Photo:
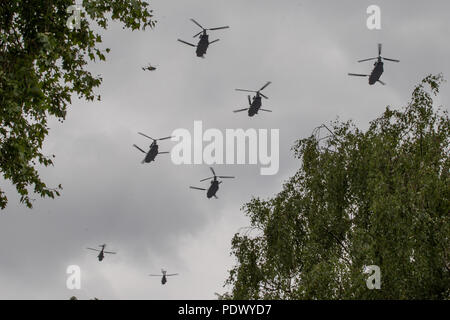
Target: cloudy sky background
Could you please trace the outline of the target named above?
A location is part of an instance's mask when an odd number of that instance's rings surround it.
[[[99,92],[102,96],[102,102],[89,103],[75,99],[64,124],[52,121],[50,134],[45,145],[45,153],[56,155],[55,167],[41,169],[42,176],[49,186],[64,185],[62,196],[55,200],[36,199],[33,211],[23,207],[8,181],[0,180],[9,197],[9,205],[0,215],[0,299],[66,299],[73,295],[83,299],[95,297],[103,299],[215,299],[214,292],[222,293],[227,289],[222,287],[235,260],[229,255],[231,238],[239,229],[250,224],[239,208],[253,196],[269,197],[281,190],[282,183],[300,167],[299,161],[294,159],[290,149],[295,140],[310,135],[314,128],[338,117],[342,120],[353,119],[362,129],[383,111],[386,105],[404,106],[409,100],[412,89],[426,74],[443,72],[450,79],[450,24],[448,17],[450,1],[418,1],[206,0],[154,0],[150,3],[158,23],[155,29],[144,32],[131,32],[114,23],[104,34],[104,46],[112,49],[105,62],[89,66],[94,74],[101,74],[104,80]],[[231,128],[280,129],[280,170],[276,176],[260,176],[259,166],[241,165],[215,165],[217,174],[235,175],[237,179],[224,181],[218,194],[220,200],[208,200],[202,192],[190,190],[189,185],[203,185],[197,181],[209,175],[208,165],[174,166],[169,155],[162,155],[149,165],[141,165],[142,155],[132,147],[133,142],[145,149],[150,142],[136,133],[141,131],[155,137],[169,136],[176,128],[186,128],[192,132],[194,120],[202,120],[204,128]],[[212,32],[211,39],[220,38],[221,42],[211,45],[205,60],[195,57],[194,49],[177,42],[177,37],[192,42],[192,36],[199,30],[188,18],[194,18],[206,27],[230,25],[231,29]],[[369,86],[366,78],[348,78],[347,72],[368,73],[373,67],[371,62],[358,64],[356,60],[377,56],[377,42],[383,42],[383,56],[402,60],[399,64],[386,62],[383,79],[388,86]],[[274,82],[264,92],[271,100],[264,101],[266,108],[274,110],[249,119],[246,113],[234,114],[232,110],[245,106],[247,95],[233,91],[237,87],[259,89],[267,81]],[[380,5],[382,12],[382,31],[369,31],[366,26],[366,8],[372,4]],[[82,272],[82,289],[70,291],[66,287],[68,265],[80,265]],[[84,249],[104,243],[118,254],[98,263],[95,253]],[[148,273],[158,273],[161,268],[181,274],[162,286],[159,278],[149,278]],[[449,85],[445,84],[437,102],[449,107]],[[143,72],[140,68],[150,62],[158,68],[155,72]],[[160,151],[170,151],[173,141],[160,142]]]

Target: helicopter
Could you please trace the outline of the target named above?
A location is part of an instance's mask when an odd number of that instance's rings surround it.
[[[348,73],[349,77],[350,76],[369,77],[369,85],[373,85],[377,82],[382,83],[380,84],[385,85],[385,83],[380,80],[379,80],[384,71],[384,65],[383,60],[394,62],[400,62],[399,60],[386,58],[381,56],[382,47],[382,43],[378,44],[378,53],[379,53],[378,57],[360,60],[358,62],[362,62],[374,60],[378,60],[374,63],[374,68],[370,75],[362,74]]]
[[[187,45],[194,47],[196,47],[196,53],[197,57],[199,57],[203,58],[206,53],[209,46],[209,45],[219,41],[219,39],[209,42],[209,36],[206,31],[211,31],[215,30],[226,29],[230,27],[228,26],[213,28],[205,28],[196,21],[193,19],[189,19],[203,30],[201,31],[195,35],[194,34],[194,38],[200,36],[200,39],[197,45],[190,43],[180,39],[178,39],[178,41]]]
[[[223,183],[221,182],[223,181],[218,181],[217,178],[236,178],[232,176],[217,176],[213,168],[211,166],[210,168],[211,172],[213,173],[213,177],[209,177],[201,180],[199,181],[202,182],[211,179],[213,179],[209,188],[207,189],[190,186],[191,189],[194,189],[203,191],[207,191],[207,198],[209,199],[213,197],[217,198],[216,194],[219,189],[219,184]]]
[[[161,270],[162,274],[159,275],[151,274],[148,276],[162,276],[161,282],[163,286],[166,282],[167,284],[167,277],[171,276],[175,276],[179,274],[178,273],[172,274],[167,274],[167,271],[166,271],[162,269]]]
[[[248,97],[249,108],[247,108],[235,110],[233,112],[237,113],[238,112],[247,111],[248,109],[248,113],[249,117],[253,117],[255,115],[261,110],[261,111],[272,112],[271,110],[263,109],[261,108],[262,104],[262,100],[261,97],[267,99],[269,98],[260,92],[265,89],[267,86],[271,84],[270,80],[259,90],[257,91],[241,89],[234,89],[237,91],[248,92],[252,92],[257,94],[255,95],[252,100],[249,94]]]
[[[106,244],[102,244],[104,245],[100,245],[98,246],[102,248],[101,250],[90,248],[86,248],[89,250],[91,250],[99,252],[98,259],[100,261],[102,261],[104,258],[104,254],[116,254],[116,252],[114,252],[104,251],[104,250],[106,246]]]
[[[151,71],[155,71],[157,68],[156,67],[151,65],[152,64],[147,64],[149,65],[145,67],[141,67],[141,69],[144,71],[148,71],[146,70]]]
[[[158,152],[159,145],[158,147],[157,141],[166,140],[172,138],[171,136],[157,139],[155,139],[144,134],[140,132],[137,133],[149,139],[153,140],[152,144],[150,145],[149,150],[150,151],[146,152],[136,145],[134,143],[133,146],[143,153],[147,154],[146,155],[144,159],[141,163],[149,163],[155,160],[156,156],[159,154],[167,154],[170,152]]]

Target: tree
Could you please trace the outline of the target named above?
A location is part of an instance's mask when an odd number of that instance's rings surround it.
[[[101,84],[101,77],[92,75],[86,68],[88,61],[105,60],[105,54],[109,49],[101,50],[99,46],[103,40],[93,29],[87,20],[107,30],[109,20],[121,21],[125,27],[134,30],[155,26],[147,3],[141,0],[83,0],[80,26],[73,30],[68,28],[67,23],[72,14],[66,10],[74,4],[74,0],[15,0],[17,1],[0,1],[0,171],[5,180],[9,180],[16,188],[20,196],[20,201],[32,208],[30,190],[42,197],[54,197],[59,195],[60,185],[56,189],[49,188],[40,178],[36,165],[51,166],[53,156],[47,156],[42,153],[42,146],[49,129],[47,123],[50,116],[55,117],[62,122],[64,120],[73,95],[90,101],[101,98],[93,90]],[[5,209],[8,198],[0,188],[0,208]]]
[[[415,88],[408,106],[398,111],[388,107],[380,117],[371,122],[366,132],[361,131],[351,122],[333,122],[324,148],[316,135],[298,141],[293,149],[297,158],[302,161],[299,171],[285,183],[281,192],[268,201],[254,198],[242,208],[250,220],[250,225],[245,232],[236,233],[232,241],[232,253],[237,259],[237,265],[230,270],[226,284],[232,288],[226,297],[231,299],[450,299],[450,192],[449,167],[450,124],[447,111],[433,107],[433,100],[443,80],[441,75],[429,75]],[[371,275],[363,273],[364,266],[377,265],[381,271],[381,290],[368,290],[366,280]]]

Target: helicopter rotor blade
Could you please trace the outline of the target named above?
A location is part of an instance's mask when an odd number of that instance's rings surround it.
[[[206,30],[214,31],[212,30],[217,30],[226,29],[230,27],[228,26],[224,26],[222,27],[210,28]]]
[[[268,97],[263,94],[259,92],[259,95],[265,98],[266,99],[270,99]]]
[[[161,138],[157,139],[154,139],[160,141],[170,139],[174,137],[170,136],[168,137]]]
[[[383,61],[384,60],[395,62],[400,62],[400,60],[387,58],[382,57]]]
[[[243,89],[234,89],[237,91],[246,92],[250,92],[255,93],[258,91]]]
[[[246,111],[250,109],[248,108],[244,108],[246,109],[241,109],[235,110],[232,112],[236,113]]]
[[[213,177],[215,176],[207,178],[200,180],[200,182],[201,182],[215,178]]]
[[[90,248],[86,248],[86,249],[94,251],[100,252],[101,250]]]
[[[382,84],[382,85],[386,85],[387,84],[380,80],[376,81]]]
[[[139,132],[137,133],[152,140],[156,140],[151,137],[143,133]]]
[[[353,76],[366,77],[370,75],[368,75],[362,74],[348,73],[349,76]]]
[[[226,178],[236,178],[233,176],[216,176],[219,178],[223,178],[221,179]]]
[[[195,20],[192,18],[190,20],[202,29],[205,30],[205,28]]]
[[[200,32],[193,36],[193,38],[195,38],[199,36],[199,35],[203,33],[203,31],[200,31]]]
[[[116,254],[116,252],[103,251],[105,252],[103,253],[110,254]]]
[[[377,60],[379,58],[377,57],[373,58],[370,58],[357,61],[359,63],[373,60]]]
[[[206,191],[206,189],[197,187],[190,186],[190,189],[201,190],[202,191]]]
[[[176,276],[180,274],[176,273],[174,274],[166,274],[166,276]]]
[[[171,152],[158,152],[158,154],[169,154]]]
[[[213,168],[211,166],[210,168],[210,169],[213,174],[215,178],[216,176],[216,174]]]
[[[379,57],[381,55],[382,49],[382,45],[380,42],[378,45],[378,49]]]
[[[180,39],[177,39],[178,41],[185,44],[193,47],[197,47],[197,46],[193,44]]]
[[[251,101],[251,97],[249,94],[248,97],[249,106],[251,106],[252,102]]]
[[[268,112],[272,112],[272,110],[264,109],[261,108],[258,110]]]
[[[143,153],[147,153],[142,149],[140,148],[135,144],[132,145]]]
[[[163,274],[160,275],[150,274],[147,276],[156,277],[161,277],[162,275]]]
[[[217,39],[211,42],[209,42],[209,46],[210,45],[219,41],[221,39]]]
[[[269,81],[258,91],[261,91],[265,89],[265,88],[271,84],[271,82]]]

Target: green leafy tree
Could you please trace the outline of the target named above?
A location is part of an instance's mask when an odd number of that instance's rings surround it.
[[[232,288],[225,298],[239,299],[450,299],[450,204],[449,156],[450,130],[448,111],[433,107],[432,97],[437,94],[443,80],[441,75],[429,75],[417,86],[407,107],[399,111],[387,107],[380,117],[371,122],[367,131],[360,130],[351,122],[333,122],[326,142],[315,135],[297,142],[293,149],[301,164],[300,170],[286,182],[281,192],[267,202],[256,197],[243,207],[250,220],[251,226],[233,237],[232,252],[238,262],[230,272],[226,284]],[[365,286],[369,274],[363,274],[364,266],[377,265],[381,270],[381,290],[370,290]]]
[[[88,61],[105,60],[105,54],[109,49],[101,50],[102,37],[94,29],[107,29],[108,21],[115,20],[122,22],[125,28],[133,30],[154,26],[152,12],[148,7],[148,3],[140,0],[82,0],[81,20],[79,28],[69,29],[67,23],[74,12],[66,10],[76,3],[72,0],[9,0],[0,2],[0,171],[5,180],[9,180],[17,189],[22,203],[32,208],[31,191],[43,197],[53,197],[59,194],[60,186],[55,189],[49,188],[40,178],[36,166],[51,166],[53,156],[47,156],[42,153],[43,142],[48,132],[48,117],[54,117],[63,122],[73,95],[90,101],[101,97],[93,92],[100,85],[102,79],[98,76],[93,76],[87,69]],[[4,209],[8,201],[5,194],[0,188],[0,208]]]

